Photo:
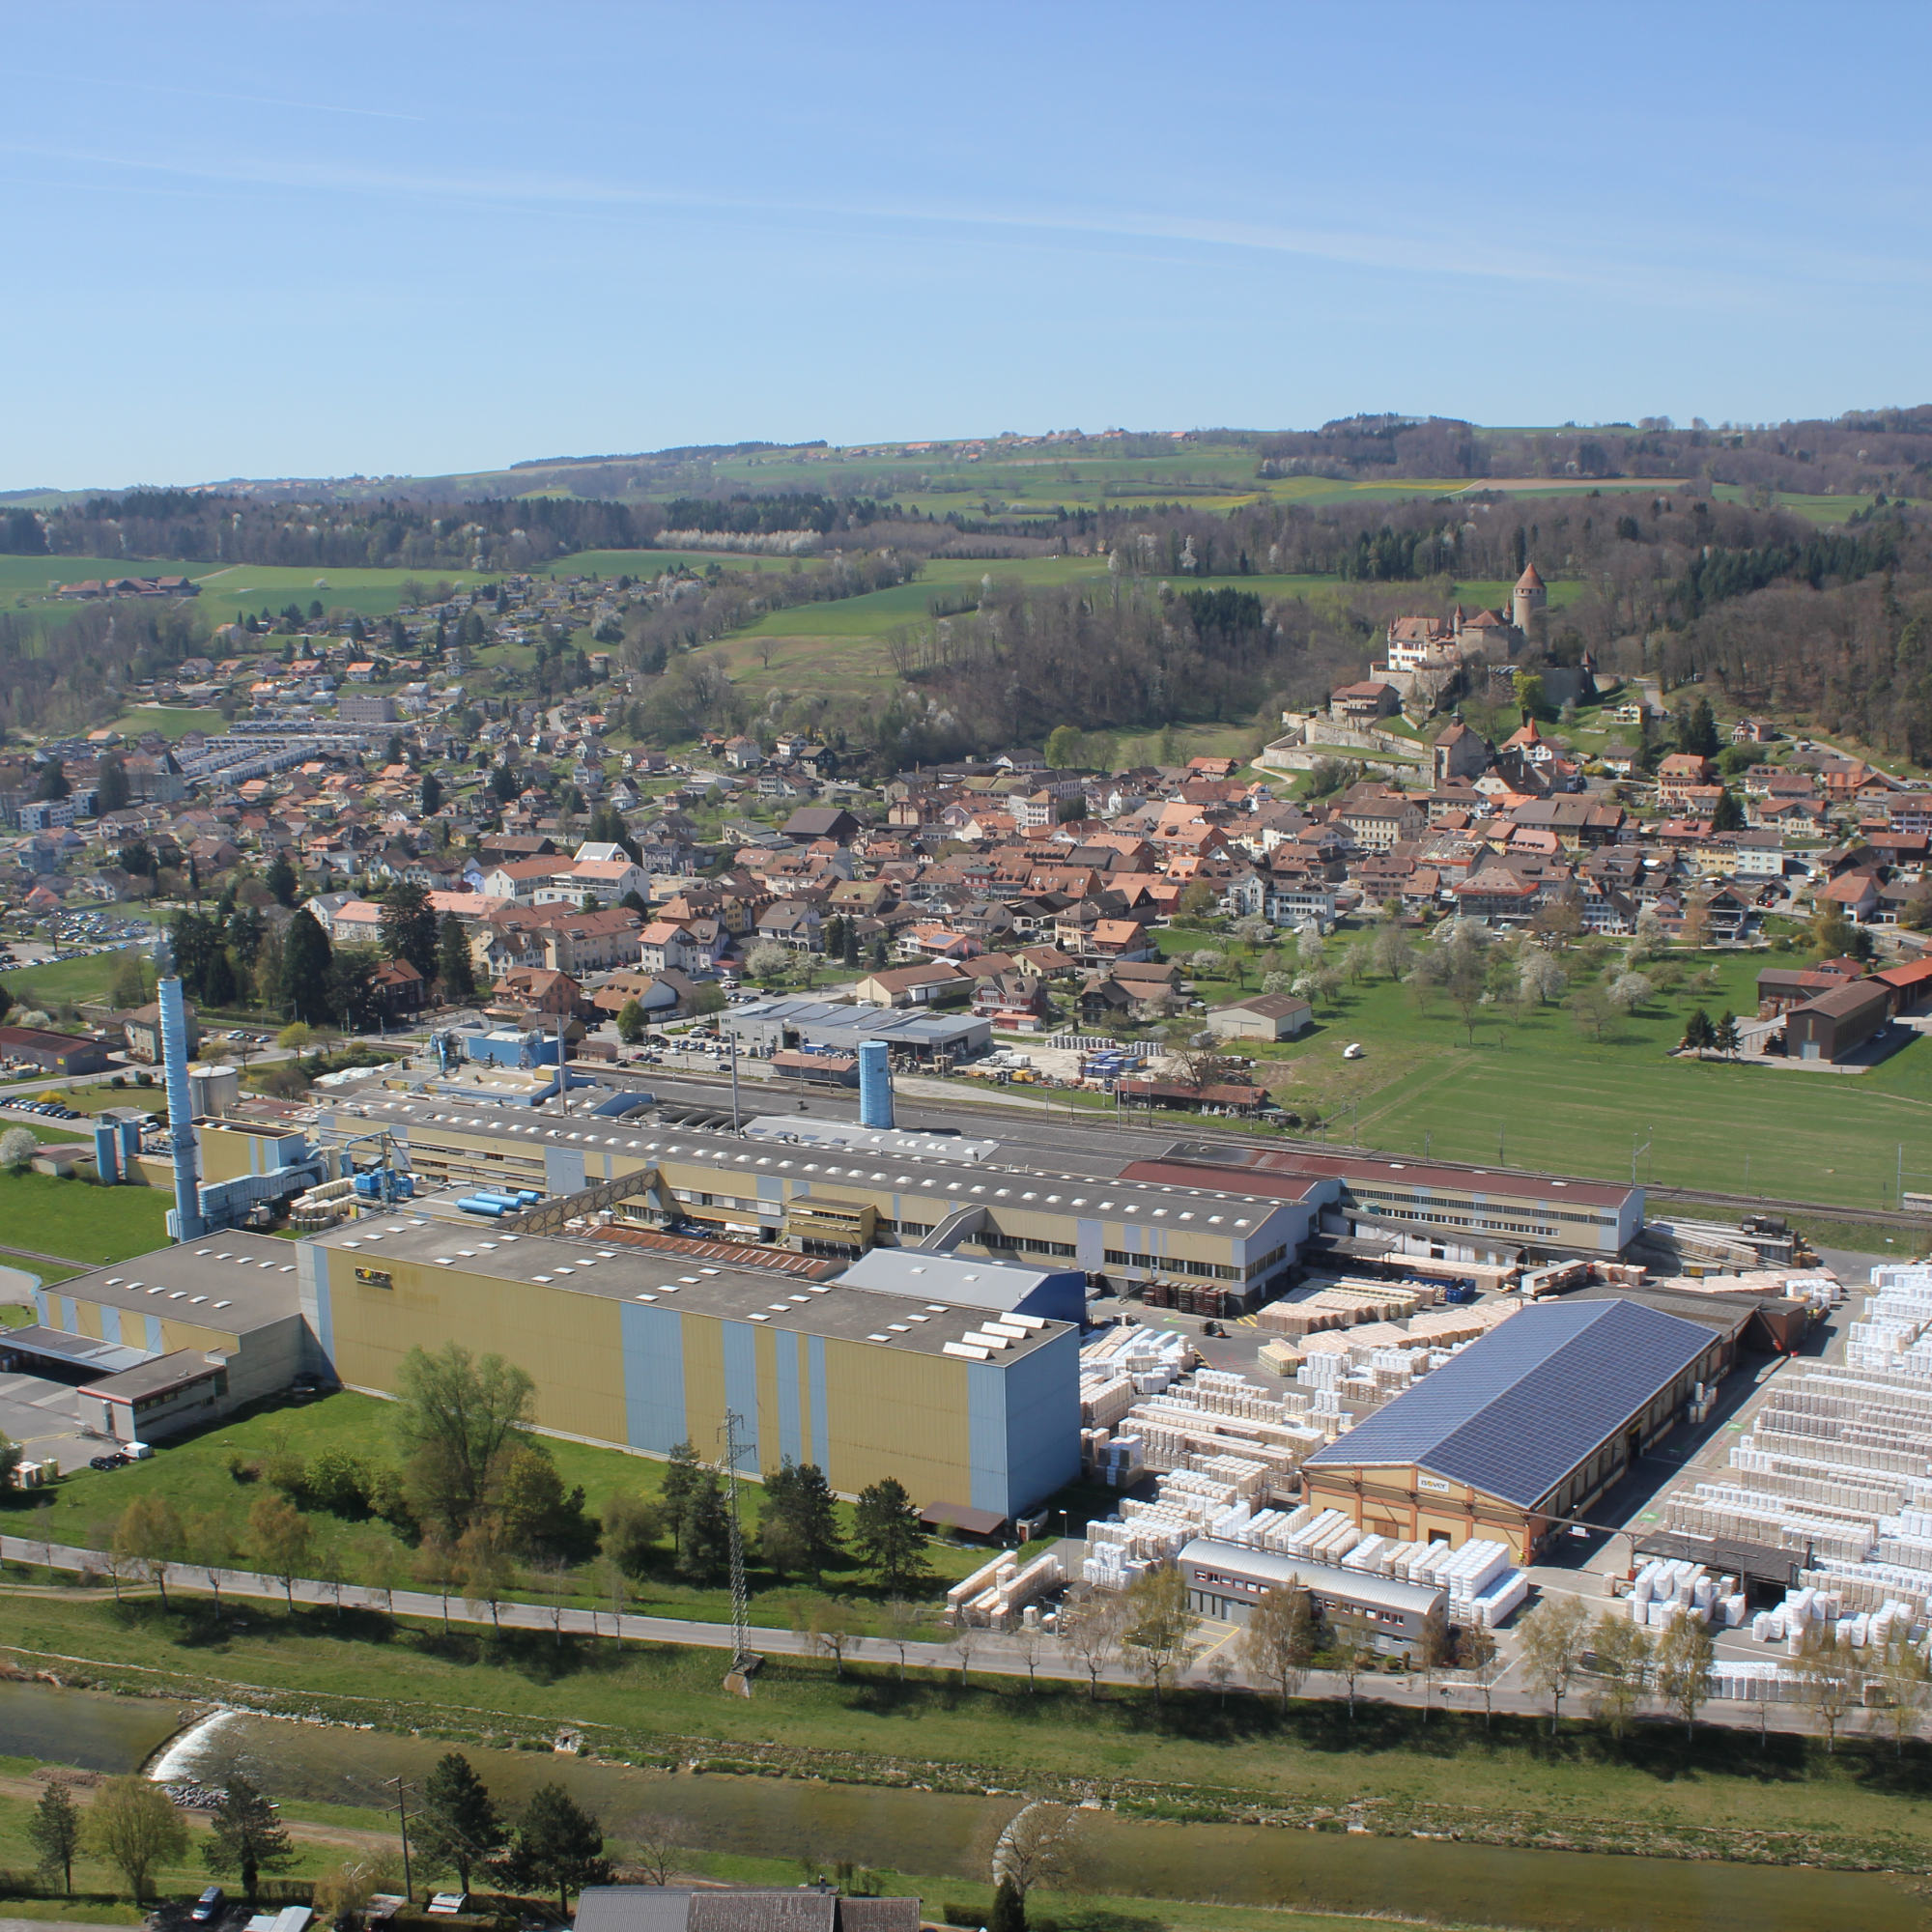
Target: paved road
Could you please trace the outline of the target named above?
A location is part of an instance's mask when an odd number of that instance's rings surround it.
[[[296,1578],[291,1586],[258,1574],[225,1570],[215,1573],[222,1596],[331,1607],[358,1607],[423,1620],[607,1637],[730,1651],[733,1639],[728,1625],[519,1603],[492,1605],[418,1591],[385,1591]],[[867,1637],[846,1642],[842,1661],[966,1671],[968,1675],[1027,1676],[1030,1662],[1013,1635],[977,1630],[964,1659],[959,1644]],[[1437,1680],[1433,1692],[1420,1679],[1371,1676],[1358,1680],[1357,1696],[1400,1707],[1481,1710],[1486,1704],[1481,1688],[1454,1677]],[[1183,1676],[1189,1684],[1266,1693],[1266,1687],[1251,1685],[1240,1667],[1237,1629],[1208,1621],[1197,1632],[1198,1650]],[[98,1552],[14,1536],[0,1536],[0,1556],[36,1565],[105,1574],[105,1558]],[[1712,1703],[1701,1720],[1757,1730],[1761,1714],[1768,1728],[1798,1732],[1817,1729],[1802,1707],[1747,1705]],[[1488,1706],[1498,1714],[1546,1715],[1548,1699],[1523,1688],[1520,1659],[1511,1654],[1507,1669],[1491,1689]],[[804,1633],[754,1625],[748,1635],[752,1649],[765,1655],[832,1655],[824,1640]],[[1084,1665],[1042,1637],[1031,1666],[1043,1679],[1085,1683],[1089,1674]],[[1338,1673],[1313,1670],[1295,1695],[1346,1699],[1350,1688]],[[165,1572],[169,1586],[197,1593],[210,1589],[211,1573],[199,1565],[168,1565]],[[1143,1680],[1117,1661],[1097,1672],[1098,1683],[1117,1686]],[[93,1663],[99,1660],[16,1650],[21,1659]],[[1583,1709],[1584,1683],[1580,1682],[1565,1707],[1575,1716]],[[1574,1575],[1551,1577],[1551,1587],[1577,1590],[1578,1579]],[[1229,1668],[1225,1687],[1219,1686],[1217,1659]]]

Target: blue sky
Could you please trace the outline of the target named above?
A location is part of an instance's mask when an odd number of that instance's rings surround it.
[[[1758,420],[1927,399],[1927,131],[1919,97],[1932,18],[1918,6],[1514,5],[933,6],[488,4],[0,4],[9,109],[0,127],[0,206],[7,211],[0,488],[441,470],[698,441],[944,436],[1066,427],[1304,426],[1358,410],[1430,411],[1505,424],[1670,415]]]

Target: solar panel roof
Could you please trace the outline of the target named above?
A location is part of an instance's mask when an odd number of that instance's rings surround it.
[[[1525,1508],[1542,1500],[1593,1450],[1714,1345],[1711,1329],[1634,1301],[1621,1299],[1528,1306],[1312,1457],[1308,1467],[1412,1464]]]

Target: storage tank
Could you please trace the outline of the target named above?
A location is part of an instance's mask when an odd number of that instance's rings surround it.
[[[895,1125],[893,1086],[890,1065],[890,1048],[886,1041],[864,1041],[858,1049],[860,1083],[860,1122],[864,1127],[878,1130],[892,1130]]]
[[[240,1073],[234,1066],[205,1064],[190,1065],[187,1073],[191,1106],[196,1117],[220,1117],[229,1114],[240,1099]]]
[[[120,1139],[116,1124],[111,1122],[97,1122],[94,1128],[94,1137],[98,1180],[104,1185],[114,1185],[121,1179],[120,1165]]]

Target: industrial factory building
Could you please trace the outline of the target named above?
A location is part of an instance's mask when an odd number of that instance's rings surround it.
[[[892,1475],[923,1505],[942,1500],[1011,1517],[1078,1474],[1078,1331],[1072,1324],[822,1282],[786,1280],[623,1244],[531,1236],[411,1214],[357,1222],[297,1246],[303,1314],[343,1383],[381,1392],[394,1389],[400,1357],[414,1344],[435,1350],[450,1339],[518,1363],[535,1378],[537,1425],[559,1435],[664,1455],[682,1440],[722,1458],[725,1410],[741,1418],[740,1463],[749,1473],[776,1469],[784,1459],[817,1463],[836,1491],[849,1494]]]
[[[82,1398],[128,1399],[126,1436],[163,1405],[179,1427],[280,1390],[305,1372],[377,1394],[392,1393],[401,1357],[414,1344],[435,1350],[453,1339],[518,1363],[536,1380],[536,1425],[561,1436],[663,1455],[683,1440],[722,1460],[725,1410],[739,1416],[740,1467],[753,1476],[791,1461],[817,1463],[841,1494],[893,1475],[922,1507],[942,1503],[1010,1519],[1078,1475],[1078,1327],[985,1302],[961,1305],[937,1286],[923,1298],[711,1264],[634,1244],[518,1236],[408,1212],[361,1220],[301,1243],[226,1232],[76,1278],[39,1294],[40,1327],[8,1331],[4,1342],[16,1370],[82,1387]],[[1043,1279],[1037,1270],[1015,1270],[1017,1301]]]
[[[1435,1259],[1497,1264],[1527,1255],[1613,1260],[1644,1225],[1642,1188],[1498,1168],[1482,1169],[1386,1157],[1271,1148],[1234,1151],[1207,1144],[1182,1142],[1154,1163],[1136,1163],[1122,1177],[1260,1192],[1279,1186],[1298,1193],[1316,1182],[1322,1232],[1346,1236],[1393,1235],[1400,1252]]]
[[[879,1006],[795,998],[758,1001],[736,1009],[721,1020],[724,1029],[742,1043],[768,1052],[820,1048],[855,1055],[863,1041],[885,1041],[895,1057],[925,1064],[953,1064],[980,1055],[991,1045],[991,1020],[967,1012],[938,1014]]]
[[[1500,1540],[1525,1564],[1550,1529],[1587,1516],[1592,1505],[1650,1445],[1675,1426],[1701,1384],[1714,1384],[1730,1359],[1726,1334],[1633,1299],[1609,1298],[1527,1306],[1303,1463],[1304,1501],[1312,1507],[1339,1509],[1366,1532],[1406,1542]]]
[[[238,1406],[278,1393],[300,1375],[326,1369],[303,1321],[298,1296],[298,1246],[275,1237],[225,1232],[219,1236],[169,1248],[35,1291],[36,1325],[0,1332],[0,1355],[18,1374],[80,1389],[83,1414],[97,1427],[125,1439],[157,1438],[184,1427],[215,1419]]]
[[[638,1185],[613,1210],[638,1225],[696,1224],[720,1237],[784,1242],[805,1252],[852,1261],[881,1245],[1067,1266],[1127,1282],[1207,1283],[1236,1288],[1246,1301],[1259,1301],[1285,1278],[1318,1212],[1313,1196],[1278,1202],[1215,1189],[1212,1178],[1191,1174],[1181,1185],[1058,1177],[967,1160],[884,1151],[876,1145],[788,1146],[779,1140],[688,1127],[641,1126],[596,1116],[522,1118],[428,1099],[385,1097],[318,1120],[324,1141],[380,1127],[393,1136],[422,1186],[526,1188],[547,1195],[570,1195],[595,1183],[636,1178]]]

